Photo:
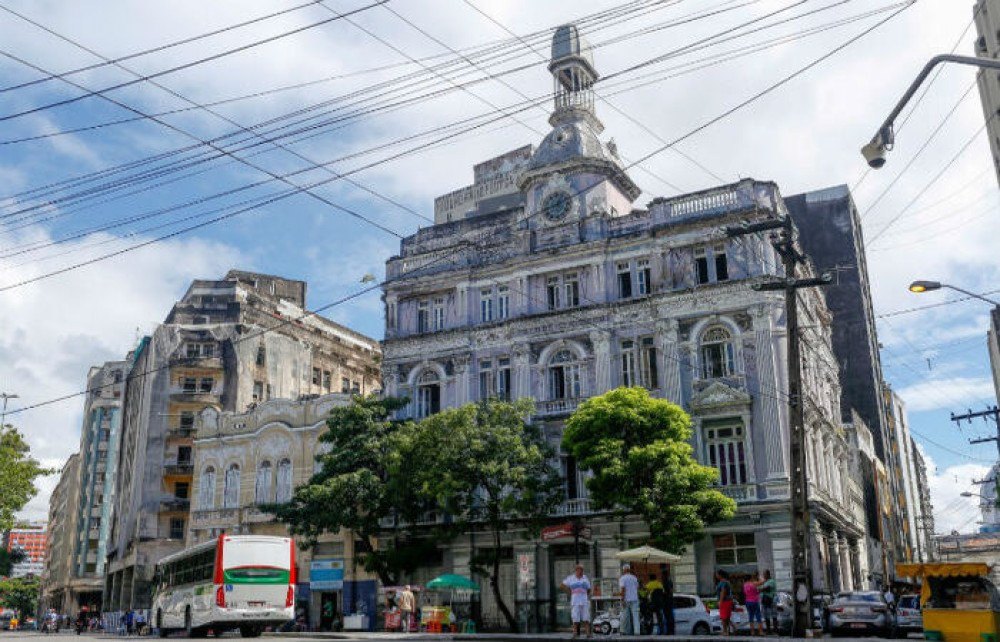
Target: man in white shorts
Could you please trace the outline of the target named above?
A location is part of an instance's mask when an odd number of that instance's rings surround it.
[[[563,589],[570,594],[571,618],[573,624],[574,638],[579,637],[582,622],[586,624],[587,638],[591,637],[590,603],[589,599],[592,586],[590,581],[584,573],[583,565],[577,564],[573,574],[567,577],[562,583]]]

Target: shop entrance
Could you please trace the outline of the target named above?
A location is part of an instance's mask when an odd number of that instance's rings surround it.
[[[337,594],[333,592],[322,592],[320,595],[320,631],[332,631],[337,618]]]

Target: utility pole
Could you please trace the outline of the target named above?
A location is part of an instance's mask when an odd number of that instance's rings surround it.
[[[959,424],[963,421],[972,422],[972,419],[979,418],[986,420],[992,418],[996,426],[996,436],[973,439],[969,439],[969,444],[977,444],[986,443],[992,441],[996,442],[998,453],[998,460],[1000,460],[1000,407],[994,406],[983,411],[975,412],[969,410],[964,414],[958,415],[951,413],[951,421]]]
[[[5,419],[7,409],[8,399],[16,399],[20,397],[16,394],[11,394],[4,392],[0,392],[0,397],[3,401],[2,410],[0,410],[0,429],[2,429],[6,426]]]
[[[798,316],[798,289],[826,285],[832,281],[832,275],[826,272],[819,278],[796,279],[796,267],[806,259],[795,246],[794,224],[789,216],[740,225],[726,229],[727,236],[734,237],[769,230],[779,230],[771,242],[783,260],[784,280],[754,285],[752,289],[760,291],[783,291],[785,296],[787,336],[789,416],[790,428],[789,460],[790,472],[794,616],[792,637],[803,637],[813,624],[812,611],[812,583],[810,525],[806,462],[806,439],[802,398],[802,371]]]

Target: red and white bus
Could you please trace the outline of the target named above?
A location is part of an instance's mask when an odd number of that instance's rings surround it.
[[[156,590],[152,610],[153,623],[162,638],[175,631],[184,631],[195,637],[204,635],[210,630],[217,634],[226,630],[238,629],[243,637],[258,637],[266,626],[277,626],[293,619],[296,577],[294,539],[287,537],[244,535],[222,535],[217,539],[166,557],[157,564],[155,579]]]

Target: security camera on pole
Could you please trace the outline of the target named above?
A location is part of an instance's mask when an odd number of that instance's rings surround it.
[[[727,236],[734,237],[769,230],[780,230],[772,244],[783,259],[784,279],[768,283],[756,284],[751,287],[759,291],[783,291],[785,295],[788,350],[788,387],[790,430],[790,468],[792,544],[794,617],[792,636],[803,637],[812,626],[812,586],[810,520],[807,489],[806,442],[801,387],[802,376],[798,322],[798,289],[826,285],[832,281],[832,275],[826,272],[818,278],[796,279],[796,267],[807,259],[796,247],[793,222],[787,216],[726,228]]]

